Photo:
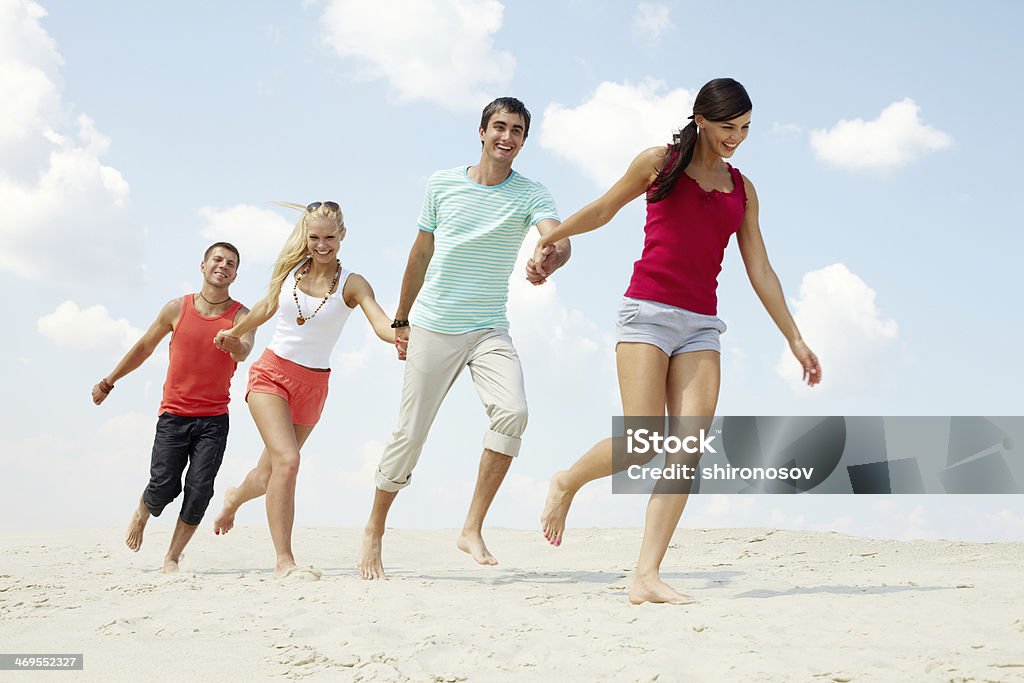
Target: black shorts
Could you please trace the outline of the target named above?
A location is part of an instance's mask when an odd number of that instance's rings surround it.
[[[165,412],[158,419],[151,459],[150,481],[143,495],[143,501],[153,516],[159,516],[165,507],[184,489],[184,498],[179,518],[187,524],[199,525],[214,494],[214,481],[221,465],[226,446],[229,427],[228,414],[205,417],[184,417]],[[182,473],[186,473],[182,486]]]

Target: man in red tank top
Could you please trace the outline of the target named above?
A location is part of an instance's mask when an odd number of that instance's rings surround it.
[[[150,516],[159,516],[165,506],[184,490],[182,507],[162,569],[166,573],[177,572],[180,555],[197,528],[213,495],[214,479],[220,467],[227,441],[229,388],[237,363],[245,360],[252,348],[254,332],[216,347],[213,340],[219,330],[231,328],[249,310],[230,298],[229,287],[235,280],[240,260],[238,250],[227,242],[217,242],[207,249],[200,267],[204,281],[199,292],[176,298],[167,303],[147,331],[125,355],[112,372],[92,388],[92,399],[98,406],[107,398],[118,380],[139,367],[153,352],[165,336],[171,334],[168,367],[151,458],[150,479],[133,514],[125,539],[126,545],[134,552],[141,547],[144,529]]]

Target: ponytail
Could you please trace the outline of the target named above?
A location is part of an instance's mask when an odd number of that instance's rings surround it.
[[[692,116],[689,124],[673,135],[673,141],[668,147],[665,163],[648,190],[647,197],[648,203],[656,203],[666,198],[671,192],[679,178],[692,159],[697,139],[697,126]]]
[[[728,121],[752,110],[752,104],[748,94],[741,84],[730,78],[718,78],[710,81],[703,86],[695,98],[690,123],[674,135],[672,142],[668,147],[665,164],[648,189],[647,198],[648,203],[655,203],[667,197],[680,177],[692,160],[698,135],[698,128],[694,120],[694,115],[701,114],[709,121]]]

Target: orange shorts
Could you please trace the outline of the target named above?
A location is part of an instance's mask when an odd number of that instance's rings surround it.
[[[308,426],[315,425],[320,418],[328,393],[328,386],[330,371],[319,371],[310,369],[278,356],[268,348],[249,370],[246,402],[250,392],[271,394],[279,396],[289,404],[293,423]]]

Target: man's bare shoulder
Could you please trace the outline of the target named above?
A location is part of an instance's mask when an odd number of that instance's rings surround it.
[[[186,295],[170,299],[162,308],[158,316],[158,321],[172,326],[176,324],[182,312],[183,301]]]

